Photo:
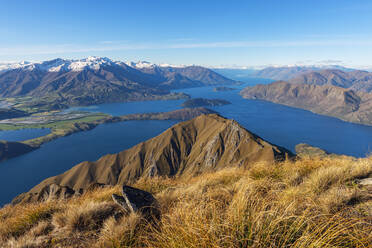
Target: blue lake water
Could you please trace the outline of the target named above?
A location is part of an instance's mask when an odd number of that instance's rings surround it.
[[[131,147],[143,141],[151,138],[159,134],[177,122],[173,121],[129,121],[131,122],[112,123],[99,126],[92,130],[78,133],[55,140],[43,145],[41,148],[26,154],[0,163],[0,206],[9,202],[17,195],[30,189],[44,179],[64,172],[69,169],[74,165],[86,160],[93,161],[106,154],[111,153],[116,153]]]
[[[226,99],[233,104],[212,108],[225,117],[234,119],[247,129],[272,143],[285,147],[293,151],[296,144],[307,143],[327,150],[334,153],[351,155],[359,157],[365,156],[372,148],[372,127],[348,123],[334,118],[314,114],[308,111],[293,108],[258,100],[248,100],[241,98],[238,94],[243,85],[241,86],[234,86],[237,90],[221,92],[214,92],[213,87],[193,88],[179,91],[189,94],[193,97],[216,98]],[[94,160],[105,154],[118,152],[159,134],[177,122],[171,121],[131,121],[126,122],[101,125],[92,130],[78,133],[46,143],[39,149],[24,155],[0,163],[0,205],[7,203],[18,194],[27,191],[42,180],[46,178],[63,172],[81,161]],[[72,109],[99,112],[103,112],[115,115],[120,115],[134,113],[155,112],[168,111],[181,108],[182,100],[174,100],[170,101],[153,101],[109,104]],[[249,82],[249,86],[258,82],[264,83],[269,81],[258,80]]]
[[[0,131],[0,140],[15,141],[22,141],[35,138],[46,135],[50,133],[50,129],[44,128],[46,129],[26,129],[16,130],[4,131]]]
[[[109,114],[115,116],[131,114],[139,113],[154,112],[159,112],[170,111],[175,110],[180,108],[180,105],[186,100],[170,100],[166,101],[147,101],[135,102],[115,103],[111,103],[91,106],[85,107],[76,107],[68,109],[67,111],[82,111],[97,112],[101,112]]]

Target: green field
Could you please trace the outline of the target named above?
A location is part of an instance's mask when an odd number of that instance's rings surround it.
[[[83,123],[92,122],[103,119],[111,116],[106,114],[100,113],[96,113],[98,114],[92,114],[81,118],[77,118],[66,120],[62,120],[48,123],[32,124],[4,124],[0,123],[0,130],[16,130],[30,128],[42,129],[43,128],[49,128],[53,130],[56,129],[64,129],[70,127],[72,124],[77,123]]]

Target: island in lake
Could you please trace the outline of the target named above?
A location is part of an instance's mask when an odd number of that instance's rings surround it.
[[[210,99],[198,98],[194,98],[192,99],[186,100],[182,105],[183,107],[192,108],[206,106],[220,106],[224,105],[231,104],[231,102],[221,99]]]
[[[216,92],[231,91],[236,89],[234,88],[222,86],[218,86],[220,87],[216,87],[212,90]]]

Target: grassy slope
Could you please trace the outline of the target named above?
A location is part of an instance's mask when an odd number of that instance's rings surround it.
[[[58,121],[53,123],[43,124],[38,127],[37,126],[32,128],[50,128],[52,132],[44,136],[25,141],[22,143],[28,144],[34,146],[39,146],[45,143],[60,137],[66,136],[73,133],[81,131],[88,130],[93,128],[101,122],[110,117],[109,115],[105,114],[99,114],[101,113],[81,118],[62,121]],[[26,128],[29,128],[28,124]]]
[[[372,175],[372,158],[356,159],[349,157],[304,158],[296,161],[288,161],[275,164],[258,163],[246,169],[238,168],[224,170],[191,178],[155,178],[137,182],[133,186],[152,192],[161,204],[162,218],[156,227],[146,224],[137,215],[121,216],[120,211],[111,199],[111,194],[120,192],[119,186],[93,190],[79,197],[63,201],[11,206],[7,206],[0,210],[0,241],[3,247],[15,247],[19,246],[38,247],[180,247],[368,247],[372,240],[372,202],[370,191],[356,184],[354,180]]]
[[[60,129],[64,129],[69,127],[74,123],[91,122],[108,117],[110,115],[99,113],[91,115],[85,117],[66,120],[63,120],[50,123],[42,124],[0,124],[0,130],[16,130],[32,128],[41,129],[41,128]]]

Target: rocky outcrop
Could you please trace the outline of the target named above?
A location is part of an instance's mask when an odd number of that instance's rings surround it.
[[[128,214],[133,213],[137,213],[144,217],[145,219],[150,220],[159,220],[161,215],[158,202],[151,193],[138,189],[128,186],[124,185],[122,188],[122,196],[115,194],[112,195],[114,202],[118,204],[124,211],[124,212]]]
[[[169,177],[199,174],[206,171],[215,171],[226,167],[241,166],[249,167],[250,165],[259,161],[266,161],[271,162],[285,159],[292,156],[291,152],[283,148],[271,144],[246,130],[233,120],[229,120],[215,114],[201,116],[175,125],[158,136],[137,145],[120,153],[107,155],[94,162],[83,162],[62,174],[45,180],[21,197],[26,201],[39,201],[42,189],[52,184],[70,188],[77,192],[84,191],[93,183],[98,183],[106,185],[121,185],[133,182],[140,178],[147,178],[155,176],[164,176]]]

